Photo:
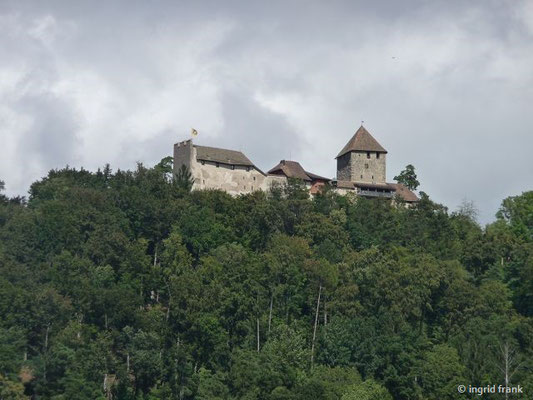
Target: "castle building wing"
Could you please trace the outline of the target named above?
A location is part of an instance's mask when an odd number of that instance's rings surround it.
[[[388,153],[367,130],[362,126],[361,126],[336,157],[337,159],[347,153],[354,151],[362,151],[382,153]]]
[[[412,203],[417,202],[420,200],[419,199],[415,193],[407,188],[405,185],[398,183],[389,183],[389,185],[393,187],[395,189],[395,193],[401,197],[405,202]]]
[[[298,162],[285,160],[281,160],[277,165],[268,171],[269,174],[273,174],[278,175],[282,174],[289,178],[294,178],[301,179],[305,181],[311,181],[311,179],[306,173],[302,166]]]
[[[321,176],[305,171],[299,162],[286,160],[281,160],[277,165],[268,171],[268,174],[279,175],[283,175],[289,178],[294,178],[303,180],[308,182],[320,180],[326,182],[330,180]]]

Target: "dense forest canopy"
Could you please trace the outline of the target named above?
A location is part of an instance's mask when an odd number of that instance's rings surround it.
[[[298,181],[265,193],[259,192],[234,198],[221,191],[191,191],[186,171],[173,183],[169,157],[151,168],[138,165],[136,171],[113,171],[107,166],[95,173],[68,168],[53,171],[31,186],[29,199],[0,197],[0,399],[218,399],[267,400],[452,399],[468,397],[457,392],[457,385],[506,384],[523,385],[525,393],[533,396],[533,191],[505,199],[494,223],[480,228],[468,206],[451,213],[424,194],[415,207],[393,206],[387,201],[339,196],[327,188],[312,200]],[[484,395],[488,400],[502,395]]]

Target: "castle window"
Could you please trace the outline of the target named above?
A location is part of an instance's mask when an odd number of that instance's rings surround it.
[[[361,175],[361,179],[363,179],[363,175]]]
[[[235,170],[235,165],[231,165],[231,169],[234,170]]]
[[[370,159],[371,158],[370,154],[372,153],[368,152],[367,153],[367,159]]]
[[[216,165],[217,168],[221,165],[217,162]]]
[[[369,165],[367,164],[365,164],[365,169],[368,169],[369,167]]]
[[[256,179],[255,175],[253,178],[254,182]]]
[[[376,158],[379,159],[380,157],[380,153],[376,153]]]

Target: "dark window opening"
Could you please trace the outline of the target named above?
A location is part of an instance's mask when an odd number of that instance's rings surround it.
[[[369,165],[367,164],[365,164],[365,169],[368,169],[369,167]]]
[[[368,159],[372,158],[370,156],[370,152],[367,152],[367,159]]]
[[[217,162],[216,165],[217,168],[221,165]]]
[[[376,158],[379,159],[380,157],[380,153],[376,153]]]
[[[235,170],[235,165],[231,165],[231,169],[234,170]]]

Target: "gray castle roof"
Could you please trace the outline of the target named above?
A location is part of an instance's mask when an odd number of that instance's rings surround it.
[[[238,151],[204,146],[194,145],[197,151],[197,160],[200,160],[216,162],[232,165],[237,165],[255,167],[255,166],[242,152]]]
[[[361,126],[340,152],[336,158],[343,156],[343,155],[352,151],[370,151],[375,152],[388,153],[365,128]]]

